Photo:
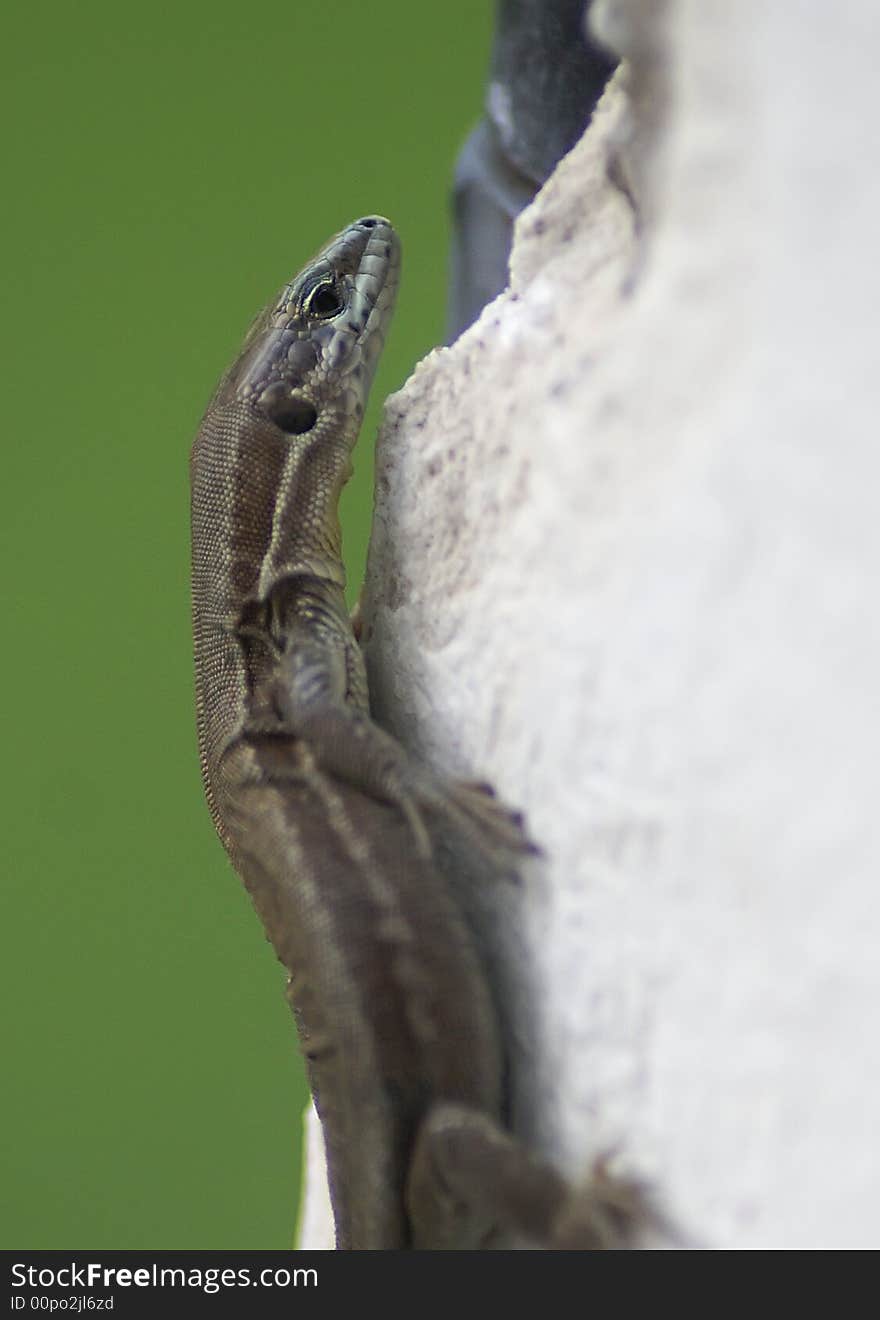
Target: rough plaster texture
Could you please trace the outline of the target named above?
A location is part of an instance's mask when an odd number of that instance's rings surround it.
[[[411,745],[451,772],[486,775],[526,816],[547,857],[516,885],[503,883],[469,898],[504,997],[515,1060],[515,1120],[523,1135],[571,1174],[610,1154],[612,1167],[647,1184],[680,1242],[727,1247],[877,1246],[880,1241],[880,902],[878,567],[880,563],[880,260],[880,102],[873,3],[764,5],[755,0],[610,0],[593,18],[629,61],[587,133],[518,224],[509,289],[452,348],[432,354],[388,406],[378,455],[377,512],[365,609],[368,659],[378,715]]]

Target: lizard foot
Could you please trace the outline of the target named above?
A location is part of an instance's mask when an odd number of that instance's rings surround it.
[[[494,789],[483,782],[453,781],[445,786],[447,799],[446,812],[471,835],[478,831],[483,850],[505,853],[540,855],[542,850],[529,836],[526,830],[523,813],[507,807],[497,796]]]
[[[407,1206],[416,1249],[490,1249],[513,1242],[518,1247],[557,1250],[604,1250],[626,1247],[642,1212],[638,1189],[612,1181],[605,1172],[596,1175],[582,1189],[573,1189],[559,1173],[530,1152],[486,1114],[449,1102],[437,1104],[424,1118],[416,1142],[408,1181]]]
[[[399,810],[408,822],[420,855],[429,858],[433,851],[428,818],[437,817],[465,833],[479,850],[493,859],[540,852],[525,831],[522,814],[506,807],[486,783],[448,780],[414,758],[401,744],[374,723],[364,712],[337,705],[324,705],[296,714],[286,711],[283,729],[307,745],[318,769]]]

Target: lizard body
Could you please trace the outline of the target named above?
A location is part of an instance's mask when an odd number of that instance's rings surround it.
[[[209,406],[192,449],[193,610],[198,733],[205,791],[215,826],[253,900],[288,978],[289,994],[324,1134],[339,1248],[474,1247],[490,1244],[504,1216],[495,1198],[519,1200],[518,1224],[527,1231],[554,1212],[563,1194],[560,1178],[529,1158],[502,1129],[504,1059],[491,992],[471,936],[432,860],[431,831],[442,818],[496,849],[527,849],[518,818],[473,786],[443,782],[370,721],[364,665],[346,610],[337,505],[392,310],[399,273],[399,244],[388,221],[368,216],[339,233],[258,317]]]

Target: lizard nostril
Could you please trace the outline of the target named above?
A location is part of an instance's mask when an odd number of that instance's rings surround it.
[[[371,217],[366,217],[359,221],[360,226],[366,228],[372,228],[376,227],[377,222],[375,218]]]

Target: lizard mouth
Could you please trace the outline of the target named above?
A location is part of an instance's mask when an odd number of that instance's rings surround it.
[[[333,324],[333,346],[327,345],[327,356],[343,371],[343,357],[349,358],[349,369],[360,364],[361,388],[366,394],[386,337],[396,298],[400,275],[400,241],[391,223],[382,216],[367,216],[350,225],[327,244],[317,258],[317,262],[326,264],[342,277],[348,291],[346,310]]]
[[[340,245],[340,268],[344,270],[347,256],[353,258],[352,281],[352,296],[349,306],[347,319],[353,323],[360,323],[365,331],[382,322],[384,331],[395,301],[400,274],[400,241],[391,223],[382,216],[369,216],[355,222],[340,234],[336,240]]]

